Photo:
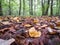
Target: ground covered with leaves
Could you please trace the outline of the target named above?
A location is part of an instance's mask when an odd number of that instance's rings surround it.
[[[14,38],[16,40],[14,42],[9,45],[60,45],[60,17],[56,16],[58,17],[52,16],[51,17],[47,16],[35,17],[16,17],[6,16],[2,16],[4,17],[0,17],[0,39],[7,40]],[[12,40],[11,39],[11,41],[12,41]],[[4,43],[4,42],[3,41],[3,43]]]

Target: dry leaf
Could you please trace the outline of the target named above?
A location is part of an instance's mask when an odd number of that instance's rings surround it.
[[[47,25],[45,23],[42,27],[41,25],[41,28],[47,27]]]
[[[19,17],[14,17],[13,20],[19,22]]]
[[[59,26],[60,26],[60,22],[57,22],[56,25]]]
[[[15,41],[15,39],[11,38],[13,39],[6,40],[0,39],[0,45],[9,45]]]
[[[10,24],[12,24],[10,22],[6,21],[2,22],[1,23],[5,25]]]
[[[58,27],[53,27],[56,29],[60,30],[60,26],[56,26]]]
[[[36,23],[36,25],[40,26],[40,23]]]
[[[33,26],[30,30],[29,28],[29,33],[30,37],[40,37],[41,36],[41,32],[36,30]]]
[[[55,34],[57,32],[55,32],[49,27],[47,28],[50,34]]]
[[[39,19],[34,19],[34,23],[38,23],[39,21]]]
[[[31,27],[33,25],[27,24],[25,24],[24,27]]]
[[[47,28],[49,32],[53,32],[53,30],[49,27]]]

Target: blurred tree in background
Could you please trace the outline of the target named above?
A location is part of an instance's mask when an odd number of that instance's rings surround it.
[[[0,16],[3,15],[35,15],[33,16],[37,15],[35,16],[48,15],[60,15],[60,0],[0,0]]]
[[[3,15],[2,6],[2,0],[0,0],[0,15]]]

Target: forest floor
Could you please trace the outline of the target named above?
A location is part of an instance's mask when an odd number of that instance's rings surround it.
[[[0,17],[0,39],[7,40],[8,40],[12,38],[16,39],[15,40],[12,44],[11,42],[11,45],[58,45],[56,44],[60,45],[60,19],[57,15],[56,17],[54,16],[48,17],[50,16],[46,16],[34,17],[19,17],[15,16],[17,17],[7,16],[2,16],[4,17]],[[11,39],[11,41],[12,41],[12,40]],[[4,42],[3,41],[3,43],[4,43]]]

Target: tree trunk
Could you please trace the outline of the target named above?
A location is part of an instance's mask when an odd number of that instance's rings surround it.
[[[44,0],[41,0],[42,10],[42,15],[44,15],[44,11],[45,9],[44,4]]]
[[[51,6],[50,11],[51,9],[50,14],[51,15],[53,15],[53,0],[51,0]]]
[[[47,7],[44,15],[48,15],[48,11],[50,3],[50,0],[48,0],[47,3]]]
[[[20,1],[19,4],[20,5],[19,8],[19,15],[21,15],[21,0],[18,1]]]
[[[0,0],[0,16],[4,15],[3,14],[2,7],[2,0]]]
[[[60,15],[58,13],[58,7],[59,3],[58,2],[60,0],[56,0],[56,4],[57,2],[56,6],[56,15]]]
[[[37,15],[37,0],[34,0],[34,15]]]
[[[60,15],[60,0],[58,0],[58,15]]]
[[[25,0],[23,0],[23,15],[25,15]]]
[[[11,15],[11,8],[10,4],[11,0],[9,0],[9,15]]]
[[[33,15],[33,0],[29,0],[29,9],[30,7],[29,11],[30,15]]]

